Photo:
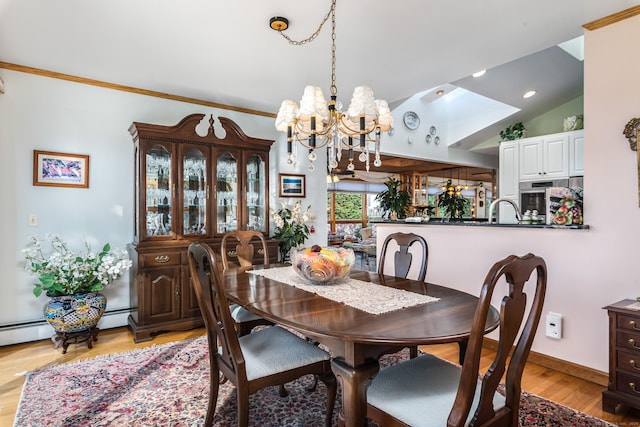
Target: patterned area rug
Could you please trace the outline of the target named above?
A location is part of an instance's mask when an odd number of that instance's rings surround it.
[[[144,427],[169,426],[203,426],[208,394],[209,368],[206,337],[155,346],[129,352],[99,357],[94,359],[46,367],[29,373],[26,380],[13,427],[37,427],[44,426],[67,427],[129,426]],[[280,398],[275,387],[264,389],[250,398],[250,419],[253,426],[279,426],[314,427],[324,425],[325,389],[321,382],[314,393],[303,390],[313,379],[309,376],[287,385],[288,397]],[[522,426],[613,426],[603,421],[531,394],[523,393],[519,420]],[[220,387],[214,427],[237,426],[235,388],[228,381]],[[396,363],[408,354],[385,356],[381,362],[383,366]],[[336,426],[340,400],[339,395],[333,420]]]

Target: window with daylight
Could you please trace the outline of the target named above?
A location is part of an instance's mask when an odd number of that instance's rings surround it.
[[[381,220],[381,213],[379,205],[375,198],[378,193],[386,188],[384,184],[375,184],[356,181],[348,181],[344,180],[329,185],[328,189],[327,206],[327,212],[330,234],[341,239],[353,239],[355,240],[359,238],[359,229],[367,227],[369,220]]]

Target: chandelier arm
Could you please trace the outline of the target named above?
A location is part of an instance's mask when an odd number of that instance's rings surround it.
[[[339,128],[342,133],[348,135],[354,136],[358,136],[362,133],[360,129],[355,129],[351,128],[343,118],[339,118]],[[368,135],[376,131],[379,127],[377,120],[376,120],[371,128],[364,129],[364,134]]]
[[[326,146],[329,140],[328,138],[324,138],[316,139],[316,145],[314,146],[311,145],[309,137],[302,138],[296,133],[294,133],[293,137],[293,141],[297,142],[302,146],[307,149],[314,150],[316,150],[325,146]],[[309,142],[308,144],[306,143]]]

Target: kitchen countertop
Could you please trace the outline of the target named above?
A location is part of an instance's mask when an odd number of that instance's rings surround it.
[[[371,221],[371,223],[379,225],[391,225],[396,224],[422,226],[423,225],[450,226],[454,226],[458,227],[462,226],[475,227],[523,228],[550,229],[579,230],[590,229],[589,225],[558,225],[536,224],[509,224],[489,223],[486,221],[465,220],[461,221],[442,221],[439,219],[433,219],[426,222],[415,222],[402,220],[394,221]]]

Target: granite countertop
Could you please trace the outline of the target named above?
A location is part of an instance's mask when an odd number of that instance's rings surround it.
[[[426,225],[466,227],[518,228],[555,229],[566,229],[581,230],[590,229],[589,225],[558,225],[536,224],[508,224],[488,223],[487,221],[477,220],[449,221],[443,221],[439,219],[432,219],[426,222],[415,222],[402,220],[392,221],[371,221],[371,223],[378,224],[389,224],[416,225],[414,226]]]

